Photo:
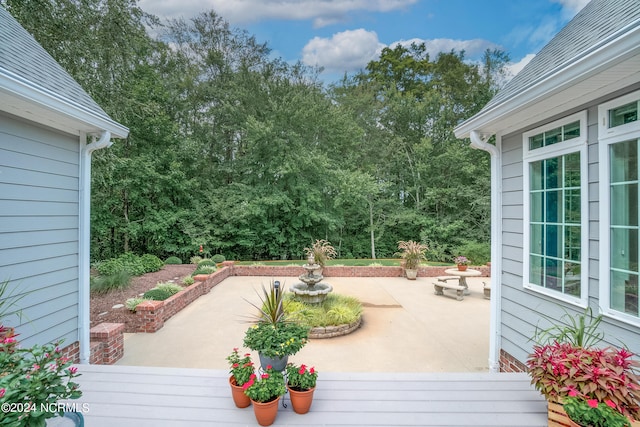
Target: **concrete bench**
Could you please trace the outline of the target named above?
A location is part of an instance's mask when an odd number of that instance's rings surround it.
[[[453,280],[459,281],[459,277],[457,276],[437,276],[436,279],[441,282],[445,282]]]
[[[483,286],[484,298],[486,299],[490,299],[491,295],[491,283],[489,282],[483,282]]]
[[[457,300],[462,301],[463,300],[464,292],[466,288],[457,284],[449,283],[445,281],[439,281],[433,283],[435,290],[436,295],[444,295],[443,289],[451,289],[456,290]]]

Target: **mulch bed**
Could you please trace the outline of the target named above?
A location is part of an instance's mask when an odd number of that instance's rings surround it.
[[[90,326],[92,327],[104,322],[113,323],[121,323],[125,324],[125,332],[135,332],[135,314],[124,307],[114,309],[114,305],[123,304],[124,306],[126,300],[133,297],[139,296],[159,283],[172,281],[181,285],[182,278],[191,274],[195,270],[196,266],[191,264],[184,264],[182,265],[165,265],[161,270],[139,276],[133,278],[129,287],[124,290],[113,291],[102,295],[92,294],[90,298]]]

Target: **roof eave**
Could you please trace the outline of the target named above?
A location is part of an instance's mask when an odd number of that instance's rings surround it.
[[[0,103],[0,110],[22,117],[72,133],[86,132],[91,133],[109,131],[113,138],[121,139],[128,137],[129,129],[113,120],[107,116],[98,114],[70,100],[55,94],[12,73],[0,68],[0,97],[4,102]],[[59,119],[49,123],[43,120],[44,116],[54,116]],[[30,108],[21,108],[22,103],[29,104]],[[66,123],[63,127],[51,123]],[[67,125],[74,125],[69,129]]]
[[[575,58],[572,62],[561,67],[543,79],[503,101],[487,109],[482,110],[456,127],[454,131],[457,138],[468,138],[472,131],[490,135],[502,133],[507,129],[512,129],[516,127],[521,129],[536,122],[539,116],[534,114],[524,114],[531,118],[529,123],[520,117],[516,123],[511,123],[510,118],[516,110],[520,112],[533,109],[541,102],[570,88],[579,82],[584,81],[634,56],[640,55],[640,26],[636,27],[583,56]],[[585,101],[576,97],[575,107]],[[566,103],[562,106],[566,111],[572,108]]]

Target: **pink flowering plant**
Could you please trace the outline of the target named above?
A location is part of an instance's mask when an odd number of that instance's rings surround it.
[[[62,340],[53,344],[35,345],[30,348],[15,348],[15,342],[4,342],[0,344],[0,405],[10,410],[4,411],[0,424],[4,425],[38,427],[45,426],[47,419],[64,413],[64,405],[58,405],[60,400],[79,398],[82,394],[77,383],[71,381],[80,375],[70,360],[63,355],[60,348]]]
[[[616,404],[611,400],[607,398],[604,402],[600,402],[596,399],[591,399],[582,397],[578,397],[578,393],[574,390],[568,394],[570,395],[563,400],[563,406],[570,419],[581,426],[600,427],[630,427],[630,420],[619,412]]]
[[[282,373],[273,369],[271,365],[268,365],[264,373],[257,375],[255,373],[250,375],[249,381],[244,384],[243,387],[244,393],[253,401],[264,403],[272,401],[285,394],[286,390],[285,388],[284,377]]]
[[[234,348],[231,354],[226,358],[230,366],[230,373],[235,380],[237,386],[241,386],[249,381],[251,374],[253,374],[255,370],[254,365],[250,357],[250,353],[246,353],[241,357],[238,348]]]
[[[286,368],[288,384],[291,389],[298,391],[306,391],[315,388],[318,374],[313,366],[309,368],[303,364],[299,366],[289,363]]]
[[[471,263],[469,259],[467,257],[463,256],[457,256],[453,258],[455,265],[468,265]]]
[[[640,408],[639,403],[640,387],[636,370],[639,363],[631,358],[635,355],[625,349],[591,347],[587,348],[579,347],[567,342],[553,342],[553,343],[535,346],[526,363],[532,384],[549,400],[563,403],[566,397],[579,397],[587,401],[593,400],[607,405],[628,417],[640,418]]]

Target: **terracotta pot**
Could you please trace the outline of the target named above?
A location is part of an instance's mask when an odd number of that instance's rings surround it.
[[[461,271],[466,271],[468,267],[467,265],[457,265],[458,270]]]
[[[272,424],[275,420],[277,415],[279,402],[280,402],[280,396],[274,400],[264,403],[251,400],[252,404],[253,404],[254,414],[258,423],[262,426],[268,426]]]
[[[233,400],[237,408],[244,408],[248,407],[251,403],[249,397],[245,395],[242,386],[236,385],[236,381],[234,377],[230,375],[229,382],[231,388]]]
[[[300,391],[293,389],[287,385],[289,393],[294,412],[300,414],[304,414],[308,412],[311,406],[313,399],[313,394],[315,390],[315,387],[308,390]]]

